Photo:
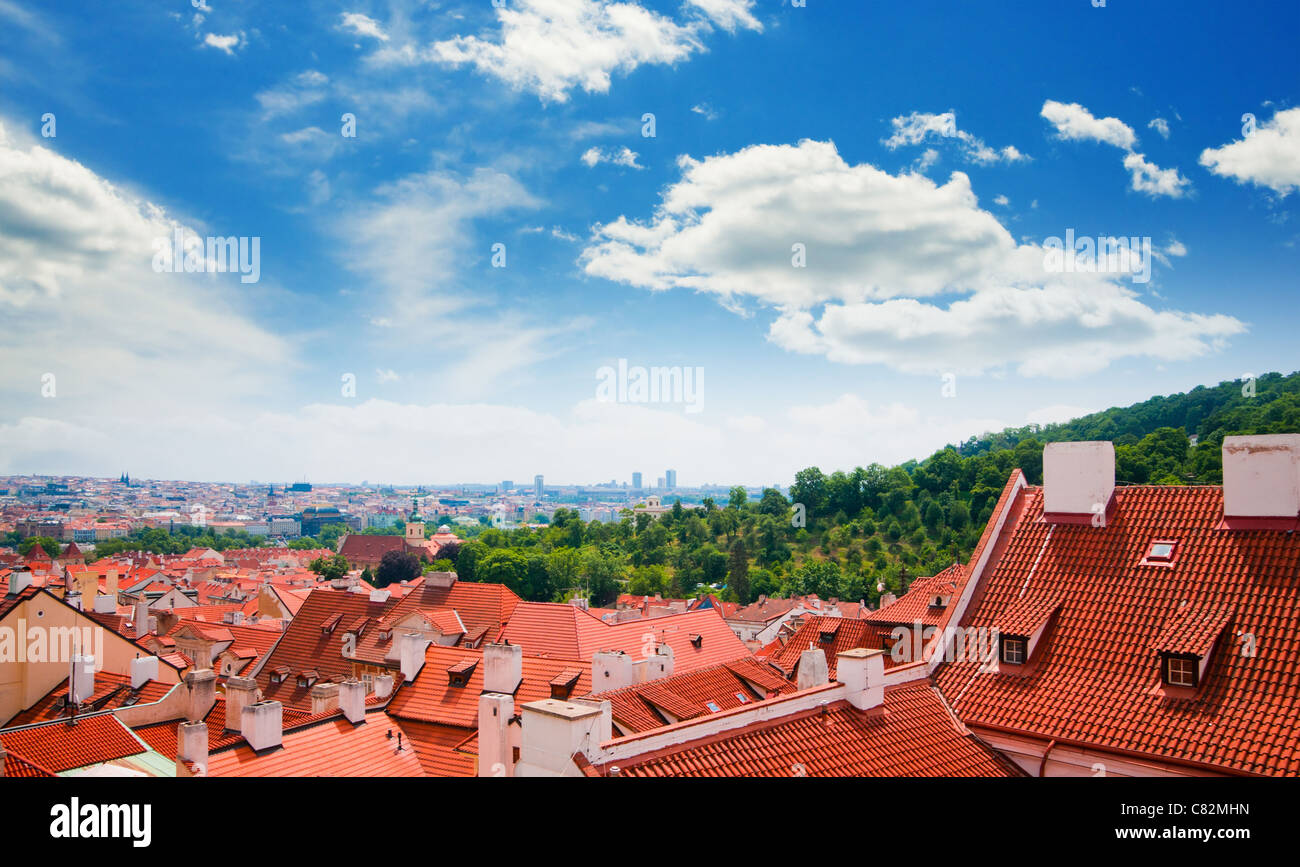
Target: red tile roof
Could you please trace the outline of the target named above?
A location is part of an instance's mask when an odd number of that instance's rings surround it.
[[[1300,535],[1280,531],[1218,529],[1224,507],[1221,487],[1138,487],[1117,488],[1113,514],[1104,527],[1043,523],[1043,489],[1024,489],[960,625],[991,627],[1027,599],[1060,598],[1061,607],[1035,653],[1033,675],[978,673],[975,660],[944,663],[935,679],[966,724],[1227,771],[1295,776],[1300,773],[1300,695]],[[1161,692],[1156,646],[1201,647],[1218,628],[1234,640],[1219,640],[1194,698],[1167,696]],[[1174,565],[1140,565],[1153,539],[1177,540],[1180,555]],[[1246,636],[1253,637],[1254,656],[1243,655]]]
[[[923,626],[939,626],[945,618],[946,608],[931,605],[937,595],[950,597],[950,607],[958,589],[964,582],[967,568],[959,564],[955,564],[932,577],[916,578],[908,588],[906,593],[892,604],[865,615],[863,619],[876,623],[911,626],[919,620]]]
[[[885,639],[889,637],[892,629],[889,625],[863,620],[851,620],[833,617],[807,617],[797,631],[769,660],[794,677],[802,653],[811,648],[822,649],[826,655],[830,680],[836,679],[837,654],[856,648],[883,649]],[[884,665],[888,668],[896,664],[890,655],[886,653]]]
[[[735,732],[688,741],[682,747],[617,762],[623,776],[640,777],[943,776],[1021,776],[1012,765],[970,734],[962,732],[928,683],[919,682],[886,689],[882,710],[859,711],[845,701],[751,725]]]
[[[368,595],[318,588],[313,591],[272,650],[263,659],[257,680],[265,699],[280,701],[287,708],[310,710],[310,687],[298,687],[296,678],[291,677],[278,684],[271,684],[270,673],[278,668],[287,667],[290,671],[317,670],[323,679],[341,681],[351,675],[353,663],[342,655],[343,630],[323,632],[322,625],[338,616],[340,622],[351,622],[361,616],[379,618],[391,611],[392,602],[371,602]]]
[[[147,681],[138,689],[131,689],[129,676],[100,671],[95,674],[95,690],[89,699],[81,704],[79,714],[157,702],[178,685],[154,680]],[[25,725],[37,722],[68,718],[68,709],[57,706],[68,697],[68,687],[65,680],[29,708],[16,716],[8,725],[13,726]]]
[[[355,726],[336,712],[328,718],[285,731],[282,737],[282,746],[259,755],[245,744],[215,752],[209,756],[208,773],[209,777],[419,777],[425,774],[416,750],[402,724],[382,712],[367,713],[365,723]]]
[[[560,604],[520,602],[503,633],[504,639],[523,646],[526,654],[547,654],[589,662],[596,651],[621,651],[642,660],[660,643],[667,643],[674,650],[674,672],[681,673],[716,664],[749,657],[750,653],[715,609],[706,609],[643,620],[607,624],[572,606]]]
[[[343,539],[339,552],[351,563],[376,564],[380,563],[384,554],[390,551],[406,551],[407,547],[404,536],[347,534]]]
[[[403,718],[400,723],[414,748],[425,774],[432,777],[471,777],[476,775],[476,748],[472,751],[466,750],[466,741],[475,738],[478,732],[459,727],[418,722]]]
[[[475,664],[464,686],[452,686],[447,675],[448,670],[469,661],[477,663],[482,659],[483,650],[431,645],[426,650],[424,667],[414,680],[401,685],[387,709],[394,717],[469,729],[477,726],[479,696],[483,691],[484,666]],[[573,693],[580,696],[590,690],[590,665],[574,660],[533,656],[525,653],[522,659],[523,680],[515,694],[516,705],[551,697],[551,681],[563,672],[573,669],[579,669],[579,678]]]
[[[56,773],[106,762],[146,752],[146,748],[111,712],[93,716],[79,717],[73,725],[60,721],[25,728],[0,731],[0,744]]]

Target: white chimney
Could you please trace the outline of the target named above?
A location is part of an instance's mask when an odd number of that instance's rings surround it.
[[[104,614],[114,614],[116,611],[116,597],[108,595],[99,595],[95,597],[93,605],[95,613]]]
[[[431,572],[424,575],[426,587],[443,588],[449,588],[457,581],[457,574],[454,572]]]
[[[1111,441],[1084,441],[1080,442],[1058,442],[1046,444],[1043,452],[1044,512],[1050,515],[1086,515],[1103,514],[1115,489],[1115,450]]]
[[[137,689],[150,680],[158,680],[159,660],[157,656],[146,657],[133,659],[130,664],[130,681],[132,689]]]
[[[373,603],[382,603],[388,601],[391,595],[390,591],[386,589],[371,590],[369,596],[369,601]]]
[[[650,681],[663,679],[672,677],[674,672],[674,664],[675,654],[671,646],[665,643],[659,645],[656,649],[655,654],[647,658],[645,662],[645,680]]]
[[[399,638],[399,651],[400,669],[406,682],[414,680],[421,670],[425,661],[425,651],[430,643],[429,639],[417,632],[403,633]]]
[[[514,703],[512,695],[495,692],[486,692],[480,695],[478,711],[478,777],[501,777],[514,775],[513,752],[509,734],[509,723],[514,714]]]
[[[251,678],[234,676],[227,679],[225,693],[225,729],[229,731],[242,731],[242,718],[244,709],[256,703],[258,687],[256,680]]]
[[[522,681],[522,645],[488,643],[484,647],[483,654],[484,670],[483,691],[513,695]]]
[[[373,683],[374,694],[381,699],[386,698],[392,694],[394,678],[390,675],[385,674],[375,677]]]
[[[82,597],[80,592],[76,590],[68,590],[65,594],[64,599],[65,603],[77,610],[82,610]]]
[[[95,658],[90,655],[79,655],[73,655],[72,662],[71,689],[70,690],[72,703],[78,704],[89,700],[93,695],[95,688]]]
[[[364,722],[366,713],[365,708],[366,690],[364,685],[361,681],[354,679],[347,679],[339,687],[338,704],[345,718],[354,725]]]
[[[837,681],[847,686],[847,698],[851,705],[860,710],[868,710],[878,706],[883,702],[884,682],[884,651],[880,649],[856,648],[837,654]]]
[[[1225,517],[1252,518],[1296,518],[1300,513],[1300,434],[1225,436],[1222,448],[1224,511]]]
[[[311,711],[312,716],[339,709],[339,684],[331,682],[315,683],[310,689]]]
[[[178,743],[177,759],[197,765],[199,774],[206,776],[208,768],[209,748],[207,725],[203,722],[181,722],[178,728]]]
[[[241,734],[253,750],[257,752],[282,746],[282,704],[277,701],[261,701],[246,707],[243,714],[241,726]]]
[[[522,706],[522,737],[520,761],[516,768],[516,776],[560,776],[577,774],[571,758],[580,751],[589,759],[597,758],[600,744],[611,738],[612,726],[609,702],[604,702],[600,707],[545,698]]]
[[[597,693],[620,689],[634,685],[638,682],[635,663],[629,655],[618,651],[599,651],[593,655],[592,682],[592,693]]]
[[[821,648],[811,648],[801,653],[797,669],[797,690],[803,690],[829,683],[828,665],[825,653]]]
[[[134,604],[133,623],[133,634],[135,639],[139,640],[145,637],[150,631],[150,620],[148,603],[146,599],[142,598]]]
[[[33,581],[32,573],[28,569],[11,573],[9,580],[9,586],[8,595],[17,595],[32,585]]]

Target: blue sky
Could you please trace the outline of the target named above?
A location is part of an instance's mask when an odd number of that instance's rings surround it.
[[[586,483],[678,469],[681,483],[788,483],[797,468],[898,462],[995,427],[1052,420],[1266,370],[1294,371],[1300,144],[1295,6],[1235,8],[1219,3],[1037,3],[781,4],[764,0],[427,2],[261,3],[242,0],[45,4],[0,0],[0,311],[8,327],[0,353],[0,472],[93,473],[175,478],[446,482],[530,478]],[[154,273],[152,241],[179,225],[193,235],[259,237],[260,275]],[[618,363],[704,370],[698,405],[598,401],[598,370]],[[1151,254],[1125,273],[1062,274],[1044,269],[1044,243],[1066,235],[1150,238]],[[342,135],[344,113],[356,116],[356,137]],[[506,267],[493,267],[493,244],[504,244]]]

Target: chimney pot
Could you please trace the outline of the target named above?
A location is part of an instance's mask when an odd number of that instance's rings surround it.
[[[825,652],[819,648],[811,648],[801,653],[797,671],[797,690],[803,690],[829,683],[828,666]]]
[[[884,651],[879,649],[857,648],[837,654],[837,681],[847,686],[847,698],[851,705],[860,710],[868,710],[878,706],[883,702],[884,682]]]
[[[157,655],[133,659],[130,667],[131,689],[139,689],[146,681],[158,679],[159,661]]]
[[[186,719],[191,722],[202,721],[212,709],[216,699],[216,674],[210,669],[191,669],[185,676],[184,680],[189,693],[188,698]]]
[[[178,748],[177,755],[178,759],[196,765],[200,775],[206,776],[208,768],[209,746],[207,726],[203,721],[180,723],[178,729]]]
[[[523,647],[519,645],[489,643],[485,645],[483,650],[484,672],[483,691],[513,695],[522,681],[522,665]]]
[[[374,678],[373,684],[374,694],[380,698],[386,698],[393,693],[394,678],[391,675],[385,674]]]

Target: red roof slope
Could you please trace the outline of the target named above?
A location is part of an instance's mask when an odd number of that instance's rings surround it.
[[[1024,505],[1008,523],[961,625],[991,627],[1028,599],[1060,599],[1056,619],[1039,644],[1029,674],[978,673],[976,661],[944,663],[936,680],[960,717],[971,726],[994,726],[1028,734],[1237,772],[1300,775],[1300,695],[1300,535],[1278,531],[1217,529],[1224,509],[1220,487],[1139,487],[1117,488],[1113,515],[1104,527],[1043,523],[1043,489],[1030,488],[1018,493]],[[1180,643],[1189,609],[1216,613],[1189,634],[1193,645],[1203,645],[1209,630],[1224,629],[1194,698],[1165,696],[1160,689],[1157,643]],[[1154,540],[1173,540],[1178,551],[1174,565],[1141,565]],[[1243,656],[1242,634],[1254,637],[1255,656]]]
[[[937,594],[950,598],[955,597],[957,590],[964,583],[967,568],[956,563],[932,577],[918,578],[911,583],[906,593],[892,604],[865,615],[863,619],[876,623],[911,626],[919,620],[923,626],[940,626],[944,618],[946,607],[936,607],[931,604]]]
[[[674,650],[674,671],[680,673],[752,656],[750,652],[725,622],[718,611],[711,608],[643,620],[608,624],[572,606],[546,603],[520,603],[503,633],[504,639],[523,646],[526,654],[549,654],[589,662],[597,651],[622,651],[637,659],[644,659],[657,644],[666,643]]]
[[[786,644],[770,657],[771,661],[793,676],[803,652],[811,648],[823,650],[826,655],[830,680],[836,679],[837,654],[857,648],[883,649],[885,639],[890,636],[891,626],[864,620],[852,620],[834,617],[808,617]],[[884,665],[888,668],[896,664],[890,655],[886,653]],[[823,640],[825,636],[829,636],[829,640]]]
[[[110,712],[100,715],[78,718],[74,726],[61,721],[21,729],[0,731],[0,742],[7,750],[11,749],[43,767],[57,773],[139,754],[146,751],[146,747]]]
[[[157,702],[178,686],[154,680],[145,681],[139,689],[131,689],[129,676],[100,671],[95,674],[95,689],[89,700],[82,702],[79,713],[86,713]],[[68,709],[57,707],[61,700],[66,700],[69,690],[65,680],[32,706],[15,717],[9,725],[18,726],[37,722],[68,718]]]
[[[284,732],[281,748],[258,755],[245,744],[209,755],[209,777],[379,777],[426,776],[415,749],[401,725],[382,712],[367,714],[365,723],[355,726],[340,715]]]
[[[844,701],[745,727],[737,732],[687,743],[682,747],[646,757],[617,762],[624,777],[952,776],[1019,776],[1019,772],[974,736],[961,732],[930,685],[920,681],[885,690],[884,711],[861,712]]]

